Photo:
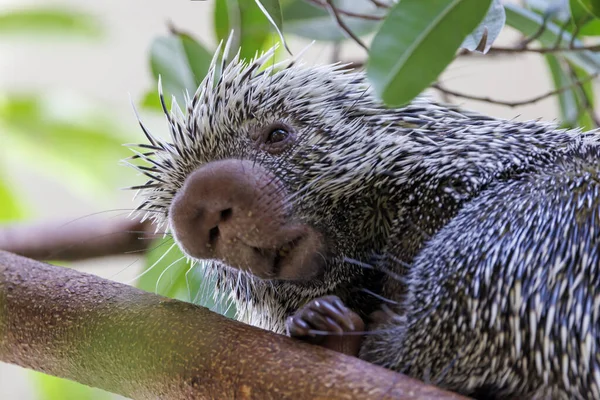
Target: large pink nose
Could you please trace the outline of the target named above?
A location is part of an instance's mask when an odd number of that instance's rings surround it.
[[[190,174],[172,202],[170,209],[170,220],[174,236],[187,254],[197,259],[219,259],[232,266],[263,276],[268,276],[278,249],[301,236],[303,232],[302,227],[286,224],[288,215],[285,189],[276,177],[258,164],[251,161],[229,159],[208,163]]]

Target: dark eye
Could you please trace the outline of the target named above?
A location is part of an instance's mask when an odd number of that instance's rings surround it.
[[[276,128],[270,132],[267,138],[266,143],[270,144],[284,141],[288,137],[289,133],[284,129],[280,128]]]
[[[289,149],[296,141],[297,136],[294,127],[286,123],[279,121],[272,122],[273,123],[258,127],[256,129],[249,132],[249,137],[255,144],[259,148],[271,154],[280,154]]]

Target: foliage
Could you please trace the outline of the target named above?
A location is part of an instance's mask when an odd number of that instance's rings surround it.
[[[371,45],[367,68],[367,75],[379,96],[389,105],[401,106],[407,103],[424,90],[424,85],[431,83],[453,59],[457,49],[478,26],[485,16],[491,4],[490,0],[437,1],[424,2],[420,0],[404,0],[392,8],[379,29]],[[405,79],[408,77],[418,77],[418,79]],[[401,40],[393,40],[398,37],[404,38]]]
[[[224,40],[230,32],[234,32],[234,48],[241,46],[241,57],[249,58],[269,46],[268,35],[275,29],[284,33],[284,37],[298,37],[331,43],[335,46],[344,41],[353,40],[363,46],[363,37],[372,37],[365,60],[358,60],[358,64],[365,64],[368,78],[379,96],[390,106],[402,105],[436,82],[440,74],[458,57],[466,53],[511,53],[538,52],[545,57],[556,90],[549,94],[558,97],[564,127],[582,126],[588,130],[596,125],[597,119],[593,114],[593,93],[589,83],[600,70],[600,56],[598,46],[585,46],[583,39],[593,40],[600,35],[599,0],[531,0],[524,6],[493,0],[431,0],[426,2],[415,0],[390,1],[374,0],[215,0],[214,23],[215,35],[218,40]],[[165,91],[180,98],[185,89],[191,91],[190,85],[182,82],[184,75],[173,76],[169,68],[161,70]],[[204,60],[183,57],[183,64],[188,63],[186,71],[194,70],[194,81],[203,79],[214,45],[203,52]],[[493,46],[494,42],[503,30],[512,28],[522,34],[523,42],[509,49]],[[155,48],[164,38],[158,38],[152,47],[151,60],[160,58],[182,60],[182,53],[174,48]],[[157,102],[148,95],[143,104],[157,109]],[[180,32],[171,32],[172,36],[188,41],[194,40]],[[154,75],[161,71],[152,62]],[[539,43],[542,47],[531,46],[532,42]],[[438,89],[444,91],[439,85],[433,85]]]

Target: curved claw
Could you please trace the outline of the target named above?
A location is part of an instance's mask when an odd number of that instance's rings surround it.
[[[292,316],[288,317],[285,325],[290,336],[340,352],[355,356],[357,355],[362,341],[362,335],[344,335],[344,333],[359,332],[365,330],[365,324],[360,316],[345,306],[343,302],[336,296],[326,296],[311,300]]]

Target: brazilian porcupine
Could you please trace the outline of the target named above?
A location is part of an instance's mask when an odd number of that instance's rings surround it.
[[[307,67],[295,62],[269,66],[274,49],[247,64],[235,57],[229,62],[213,60],[210,71],[193,97],[186,96],[185,114],[174,102],[170,112],[164,107],[172,142],[154,137],[141,125],[149,141],[135,157],[147,163],[137,168],[151,179],[139,188],[144,199],[138,210],[173,232],[174,239],[191,259],[211,261],[204,267],[217,278],[218,291],[232,295],[241,320],[282,334],[288,328],[296,336],[308,335],[310,330],[353,331],[352,310],[365,319],[384,302],[393,315],[372,326],[360,349],[361,358],[468,395],[528,398],[600,398],[600,281],[600,139],[597,133],[558,129],[552,124],[495,119],[421,98],[400,109],[386,109],[375,97],[362,74],[334,65]]]

